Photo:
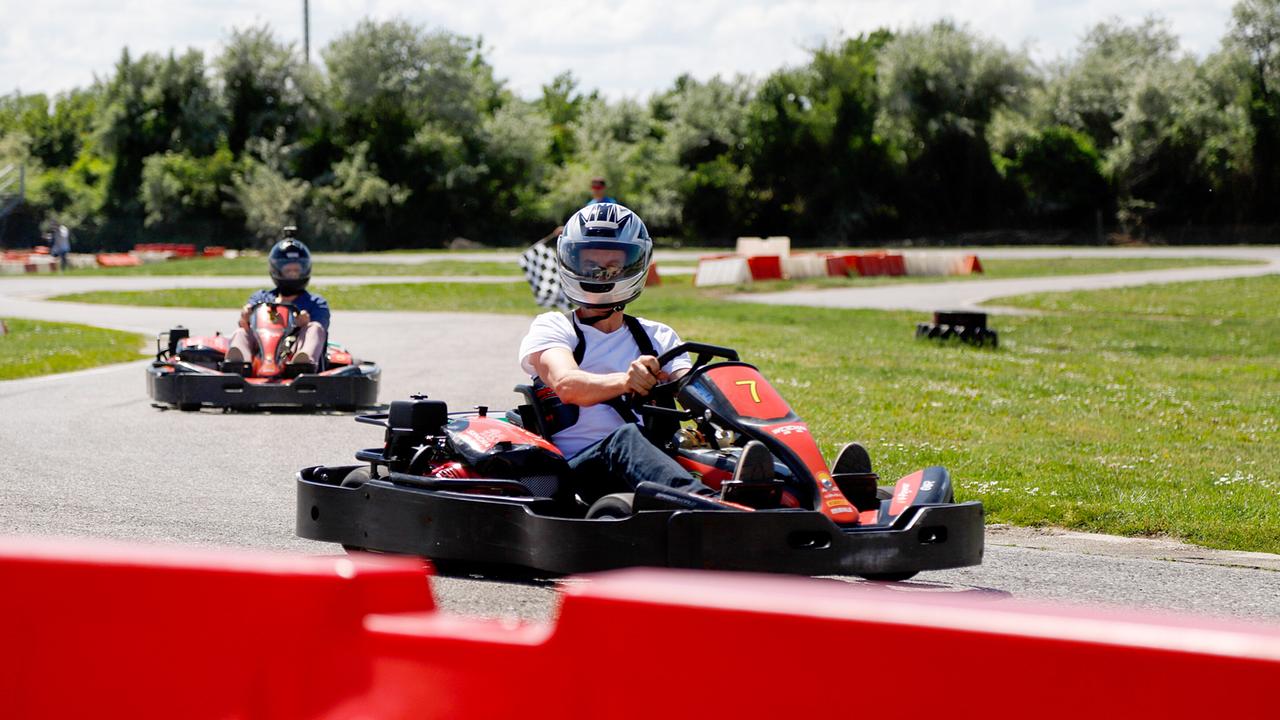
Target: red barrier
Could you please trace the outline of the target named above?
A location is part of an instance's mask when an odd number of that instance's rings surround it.
[[[826,261],[827,275],[834,277],[847,277],[851,275],[850,268],[845,256],[827,256]]]
[[[106,267],[118,267],[137,266],[142,264],[141,258],[136,255],[128,253],[100,253],[96,255],[96,261],[99,266]]]
[[[226,253],[226,248],[223,246],[207,246],[203,248],[201,255],[205,257],[223,257]]]
[[[646,278],[645,285],[646,287],[653,286],[661,285],[661,279],[658,271],[656,261],[649,266]]]
[[[781,257],[777,256],[762,256],[752,256],[747,258],[748,265],[753,280],[783,279]]]
[[[884,269],[886,274],[892,276],[901,276],[906,274],[905,259],[902,255],[896,254],[882,253],[881,257]]]
[[[402,558],[325,558],[23,541],[0,542],[0,614],[6,651],[0,654],[0,717],[496,718],[501,717],[824,717],[840,715],[1077,718],[1082,714],[1135,718],[1274,717],[1270,688],[1280,681],[1280,627],[1126,611],[1052,607],[970,595],[922,593],[830,581],[683,571],[633,570],[602,574],[568,586],[555,625],[476,620],[433,611],[420,563]]]

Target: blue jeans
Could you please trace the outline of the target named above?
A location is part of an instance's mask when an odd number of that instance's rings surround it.
[[[633,490],[640,482],[651,482],[696,494],[711,494],[712,490],[694,478],[671,457],[647,439],[637,425],[628,423],[621,426],[603,439],[583,450],[569,460],[570,482],[584,500],[591,502],[606,494]]]

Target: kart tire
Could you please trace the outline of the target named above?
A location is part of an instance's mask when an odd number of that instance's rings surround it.
[[[177,408],[183,412],[198,412],[201,408],[201,403],[178,403]]]
[[[867,581],[882,582],[898,582],[908,580],[919,573],[915,571],[910,572],[892,573],[883,573],[863,574],[859,576]]]
[[[616,493],[603,496],[590,506],[586,515],[586,519],[607,520],[617,520],[624,519],[633,515],[634,493]]]
[[[367,466],[356,468],[349,472],[340,483],[340,487],[358,487],[372,479],[371,468]]]

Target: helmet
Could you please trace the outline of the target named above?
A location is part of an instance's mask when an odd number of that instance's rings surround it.
[[[290,295],[301,292],[306,286],[309,280],[311,268],[311,255],[305,244],[289,236],[275,244],[269,254],[270,275],[281,294]]]
[[[567,220],[557,243],[558,267],[562,290],[567,298],[581,307],[590,308],[621,307],[638,297],[643,290],[652,254],[652,241],[641,218],[623,205],[612,203],[599,203],[583,207]]]

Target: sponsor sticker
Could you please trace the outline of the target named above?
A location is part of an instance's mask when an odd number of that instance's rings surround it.
[[[927,481],[924,481],[921,486],[921,492],[928,492],[932,490],[935,486],[935,482],[931,480]]]
[[[771,433],[777,435],[787,435],[803,433],[809,432],[806,426],[797,424],[790,424],[776,427],[771,429]]]

